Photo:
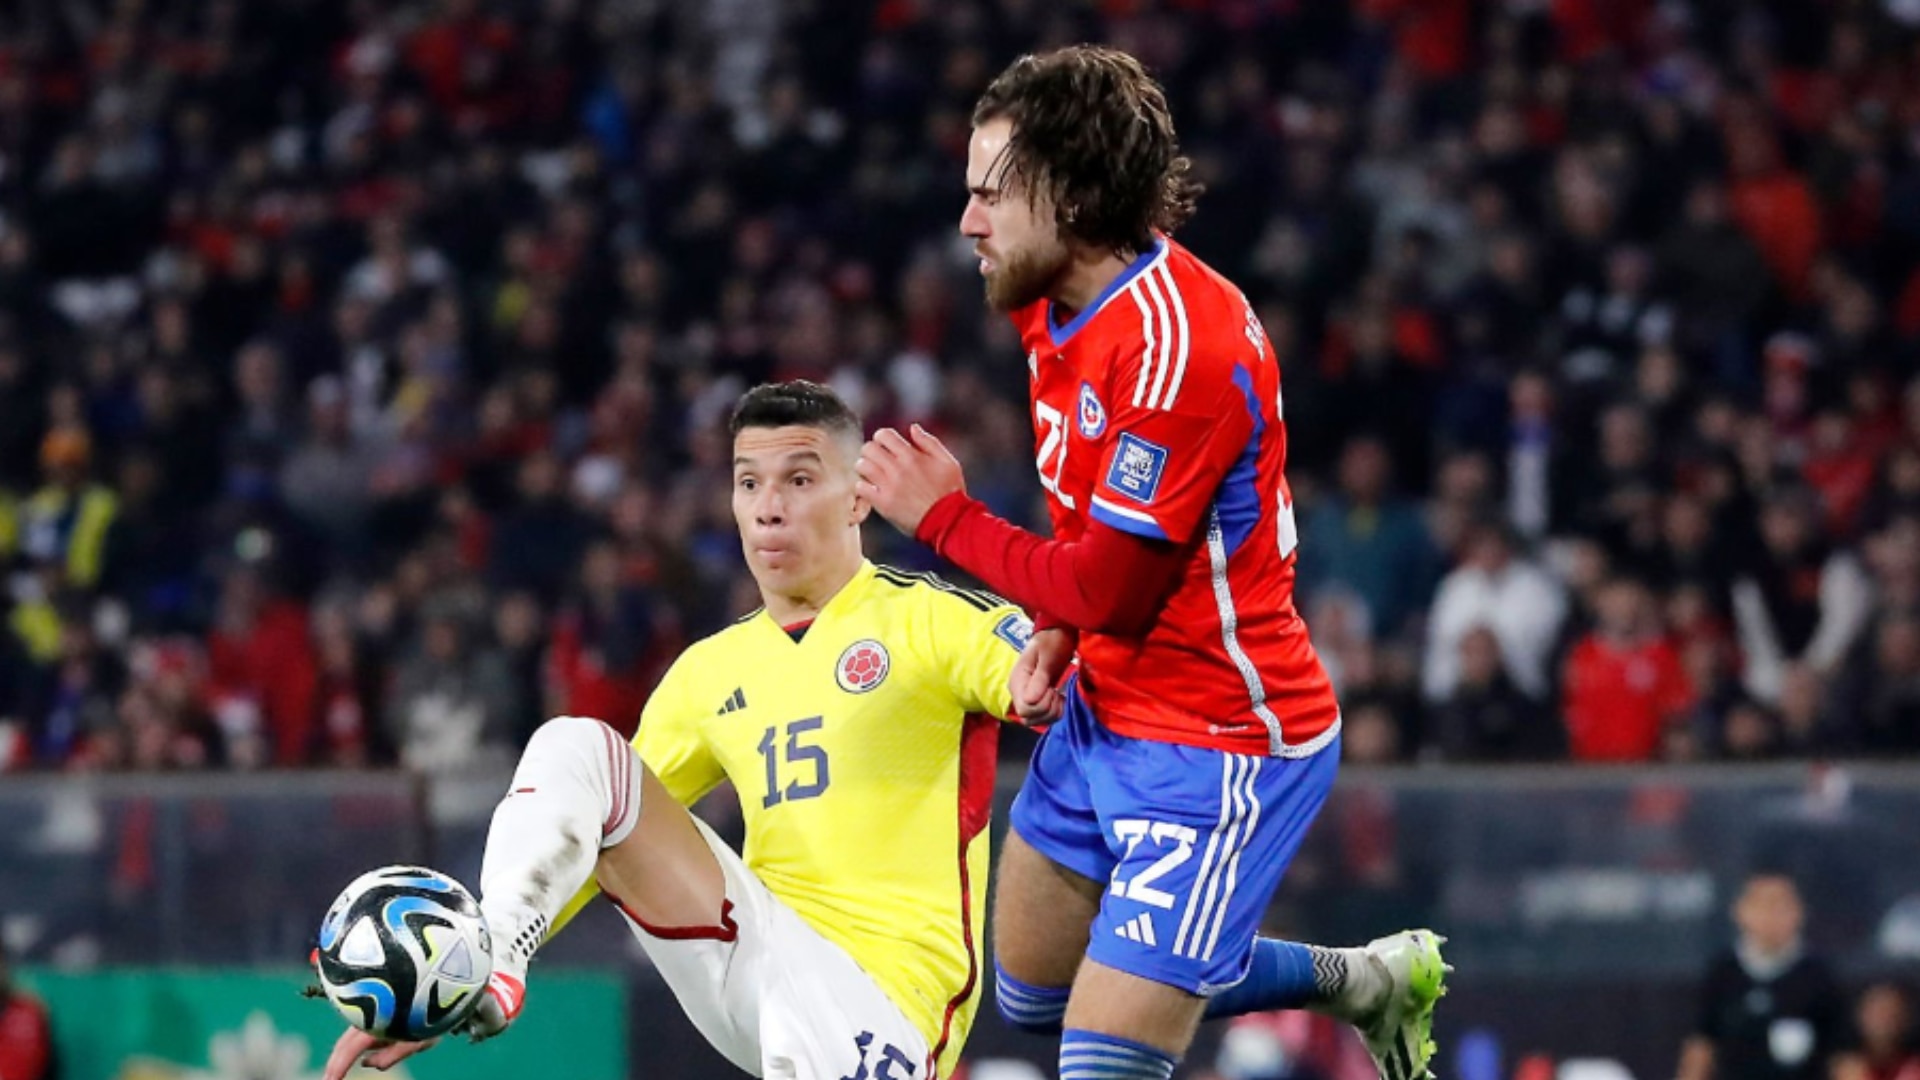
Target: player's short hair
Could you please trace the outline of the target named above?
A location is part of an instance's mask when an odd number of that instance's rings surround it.
[[[799,426],[819,428],[836,437],[848,439],[857,444],[862,440],[862,427],[858,416],[844,400],[829,387],[806,380],[759,384],[747,392],[737,402],[729,420],[729,434],[736,437],[743,429]]]
[[[1004,117],[1012,124],[1009,166],[1027,185],[1029,199],[1044,191],[1052,197],[1060,232],[1084,243],[1125,255],[1150,249],[1155,231],[1170,233],[1190,217],[1203,186],[1189,177],[1191,161],[1180,153],[1173,120],[1162,89],[1136,58],[1122,51],[1093,45],[1076,45],[1045,53],[1023,55],[994,79],[976,103],[972,118],[974,127]]]

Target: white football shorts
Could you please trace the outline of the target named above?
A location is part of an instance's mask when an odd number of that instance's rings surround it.
[[[722,926],[680,929],[647,927],[628,915],[626,921],[693,1023],[715,1049],[746,1073],[774,1080],[934,1080],[926,1039],[856,962],[776,898],[722,839],[696,817],[695,822],[723,870],[728,908]]]

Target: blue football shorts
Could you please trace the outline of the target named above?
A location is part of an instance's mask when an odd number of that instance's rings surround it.
[[[1233,985],[1246,976],[1258,927],[1275,890],[1332,787],[1341,751],[1337,738],[1311,756],[1298,759],[1253,755],[1119,736],[1097,722],[1074,679],[1067,689],[1062,717],[1042,736],[1010,815],[1012,828],[1030,845],[1059,866],[1108,885],[1091,931],[1088,956],[1101,964],[1205,997]]]

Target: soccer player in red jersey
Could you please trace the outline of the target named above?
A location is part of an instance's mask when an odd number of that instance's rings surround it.
[[[974,241],[990,305],[1010,315],[1028,351],[1037,463],[1054,535],[1043,539],[999,519],[965,494],[960,465],[930,433],[881,431],[862,449],[862,491],[884,517],[1036,614],[1039,627],[1014,673],[1014,699],[1025,717],[1050,723],[1013,810],[996,905],[996,994],[1001,1013],[1023,1028],[1061,1032],[1061,1078],[1165,1079],[1204,1018],[1284,1007],[1314,1007],[1355,1023],[1388,1080],[1427,1075],[1432,1009],[1443,981],[1437,934],[1411,930],[1356,949],[1330,949],[1256,937],[1259,919],[1332,784],[1338,758],[1340,708],[1293,602],[1297,533],[1284,472],[1286,437],[1278,360],[1243,293],[1170,238],[1196,200],[1161,89],[1130,55],[1084,45],[1015,61],[984,93],[974,112],[961,231]],[[1077,651],[1078,671],[1059,685]]]

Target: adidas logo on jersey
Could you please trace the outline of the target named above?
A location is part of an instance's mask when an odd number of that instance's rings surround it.
[[[1148,913],[1143,912],[1115,928],[1116,935],[1128,940],[1151,947],[1157,947],[1157,941],[1152,919]]]
[[[746,701],[742,688],[736,688],[719,709],[715,715],[724,715],[746,708]]]

